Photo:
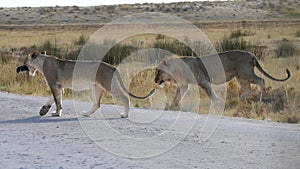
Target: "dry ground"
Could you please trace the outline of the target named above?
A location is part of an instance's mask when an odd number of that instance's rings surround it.
[[[201,137],[207,115],[198,115],[195,120],[195,113],[181,112],[179,119],[177,118],[180,112],[159,111],[133,108],[129,119],[120,119],[117,110],[123,111],[122,107],[111,105],[105,105],[90,118],[83,118],[80,111],[92,105],[85,102],[75,102],[68,100],[64,100],[64,112],[62,118],[54,118],[49,116],[39,117],[37,111],[48,98],[33,96],[25,96],[0,92],[0,129],[1,133],[0,144],[1,148],[0,155],[0,168],[119,168],[203,168],[275,168],[281,169],[285,168],[294,169],[299,168],[299,151],[300,128],[299,124],[285,124],[273,122],[224,117],[220,119],[217,128],[207,142],[203,143]],[[180,132],[176,131],[193,124],[192,129],[187,132]],[[111,133],[121,133],[122,137],[113,137]],[[138,120],[154,120],[150,123],[142,123]],[[103,124],[109,127],[108,131],[103,129]],[[139,159],[134,158],[139,153]],[[143,142],[139,142],[142,138]]]

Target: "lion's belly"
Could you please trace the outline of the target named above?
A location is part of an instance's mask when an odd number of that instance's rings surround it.
[[[79,91],[91,89],[96,82],[95,78],[100,63],[96,62],[77,62],[76,65],[75,69],[73,65],[68,69],[65,67],[63,71],[61,73],[62,76],[60,80],[61,83],[63,88],[68,88],[77,91]]]
[[[235,77],[235,72],[233,71],[230,71],[222,73],[218,74],[215,74],[210,77],[211,83],[218,85],[222,84],[231,80]]]
[[[68,88],[73,90],[76,91],[88,90],[92,88],[95,83],[96,82],[90,81],[85,80],[87,79],[73,79],[71,80],[70,80],[62,82],[62,87],[64,88]]]

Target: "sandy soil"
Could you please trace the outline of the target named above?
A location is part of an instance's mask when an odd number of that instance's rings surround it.
[[[89,118],[84,118],[74,110],[87,109],[89,103],[67,100],[63,102],[64,108],[64,115],[59,118],[48,115],[41,117],[37,116],[39,108],[43,105],[47,98],[4,93],[0,93],[0,130],[1,134],[0,143],[0,168],[121,168],[290,168],[298,168],[300,164],[300,125],[284,124],[265,121],[258,121],[245,119],[221,117],[217,128],[208,141],[202,142],[200,138],[201,130],[205,122],[206,116],[182,112],[179,117],[177,112],[164,112],[160,115],[158,111],[151,110],[131,109],[130,119],[120,119],[118,112],[122,107],[110,105],[105,105],[93,116]],[[189,120],[195,120],[191,130],[185,133],[177,132],[173,125],[179,120],[182,128],[190,125]],[[130,139],[112,136],[108,130],[107,126],[117,133]],[[126,141],[131,139],[135,141],[141,138],[145,140],[134,143]],[[150,118],[156,118],[159,114],[159,120],[147,122]],[[135,158],[139,155],[144,158]],[[107,125],[101,127],[102,123]]]

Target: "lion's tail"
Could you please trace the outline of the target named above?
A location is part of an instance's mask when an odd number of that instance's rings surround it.
[[[259,71],[269,78],[275,81],[285,81],[289,79],[291,75],[290,71],[287,69],[286,68],[287,77],[283,79],[281,79],[275,78],[268,74],[261,66],[256,58],[256,57],[253,56],[253,61],[252,59],[253,65],[257,67]]]
[[[115,73],[117,77],[117,79],[122,88],[129,96],[139,99],[145,99],[149,97],[154,93],[155,89],[151,90],[146,96],[137,96],[129,92],[126,87],[125,87],[121,77],[119,73],[119,72],[116,71]]]

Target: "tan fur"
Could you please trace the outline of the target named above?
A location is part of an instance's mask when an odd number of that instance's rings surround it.
[[[240,84],[242,89],[243,94],[241,95],[241,99],[244,100],[250,91],[250,85],[251,83],[259,85],[264,96],[265,90],[265,86],[264,79],[257,76],[254,72],[254,67],[257,67],[259,71],[269,78],[276,81],[284,81],[290,78],[290,73],[287,68],[287,77],[283,79],[277,79],[271,76],[263,70],[258,61],[254,55],[246,51],[236,50],[226,52],[215,55],[211,55],[199,58],[191,57],[186,57],[167,59],[163,60],[157,67],[157,71],[155,79],[155,83],[162,86],[167,81],[177,83],[178,87],[174,100],[171,105],[171,109],[178,105],[182,97],[188,88],[188,84],[195,84],[203,88],[211,99],[215,102],[218,98],[211,86],[211,83],[216,84],[222,84],[231,80],[235,77]]]
[[[128,92],[124,85],[120,75],[117,69],[111,65],[103,62],[81,61],[74,61],[62,60],[52,56],[47,55],[44,53],[32,53],[26,59],[24,64],[28,67],[30,75],[34,76],[37,71],[42,74],[45,78],[50,88],[53,95],[41,109],[40,114],[41,116],[46,115],[52,105],[55,101],[56,107],[56,113],[51,114],[54,116],[60,116],[62,108],[62,94],[63,88],[69,88],[77,91],[84,90],[92,88],[93,94],[93,107],[84,116],[89,116],[95,112],[100,106],[100,102],[103,91],[106,91],[112,95],[116,99],[122,101],[125,107],[125,113],[121,113],[121,117],[127,117],[129,112],[129,99],[127,95],[140,99],[146,98],[153,94],[154,90],[151,91],[147,96],[139,97],[132,94]],[[77,77],[73,77],[73,73],[75,76]]]

